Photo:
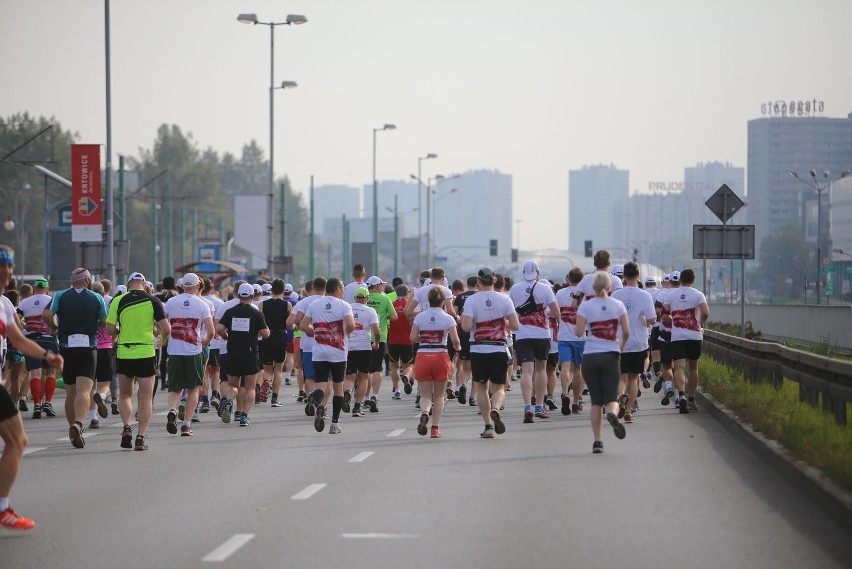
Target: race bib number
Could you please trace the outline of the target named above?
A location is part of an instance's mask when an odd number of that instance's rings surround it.
[[[250,318],[233,318],[232,323],[231,330],[239,332],[248,332],[250,328]]]
[[[90,340],[88,335],[82,334],[73,334],[69,335],[67,340],[69,348],[90,348]]]

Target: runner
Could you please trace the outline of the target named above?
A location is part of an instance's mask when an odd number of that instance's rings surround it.
[[[622,269],[626,281],[625,286],[612,294],[612,298],[621,301],[627,310],[630,333],[629,341],[623,346],[620,359],[621,379],[619,386],[619,418],[624,418],[625,423],[634,423],[633,407],[636,402],[639,386],[639,377],[645,372],[649,346],[649,328],[656,320],[656,315],[653,298],[648,292],[638,288],[640,275],[638,264],[628,261]]]
[[[549,282],[540,278],[539,265],[533,260],[528,260],[524,266],[523,273],[524,281],[516,284],[510,289],[510,297],[517,309],[523,305],[530,306],[530,311],[518,311],[520,327],[516,333],[515,351],[522,371],[521,384],[524,402],[524,423],[534,423],[534,417],[550,419],[543,403],[546,392],[547,382],[546,365],[550,349],[551,335],[548,318],[559,318],[559,308]],[[532,401],[533,396],[536,402],[534,412]]]
[[[34,294],[20,300],[19,308],[23,315],[27,336],[45,349],[57,353],[59,349],[58,341],[55,335],[56,329],[52,322],[47,324],[42,317],[45,309],[49,307],[52,299],[49,293],[49,284],[46,278],[38,278],[33,282]],[[29,385],[34,404],[32,418],[37,419],[43,413],[49,417],[55,417],[55,412],[52,406],[52,400],[56,385],[56,374],[54,369],[47,367],[45,362],[39,358],[26,358],[26,369],[30,374],[30,380]]]
[[[584,276],[583,270],[578,267],[574,267],[569,271],[567,278],[568,286],[564,287],[557,292],[555,296],[560,309],[560,318],[558,336],[559,361],[561,370],[560,377],[562,389],[561,402],[561,415],[568,415],[582,411],[581,399],[584,383],[581,368],[585,343],[585,336],[578,337],[575,332],[576,318],[576,311],[575,302],[582,302],[584,295],[576,289]],[[568,390],[573,390],[574,401],[572,405]]]
[[[709,316],[709,308],[704,294],[694,288],[695,274],[694,269],[686,269],[677,276],[681,286],[667,296],[665,307],[671,314],[672,327],[671,348],[674,371],[674,381],[679,393],[679,410],[682,415],[698,410],[695,399],[698,383],[698,361],[701,355],[703,335],[703,327]],[[684,397],[685,368],[688,359],[689,373],[686,395]]]
[[[586,274],[577,286],[587,300],[594,298],[596,294],[593,287],[593,282],[597,274],[602,272],[608,274],[608,270],[610,266],[610,253],[604,249],[597,250],[593,258],[593,262],[595,269],[593,272]],[[623,287],[622,283],[619,278],[611,278],[611,288],[610,293]],[[576,308],[579,304],[578,300],[574,305]]]
[[[353,281],[347,284],[344,290],[344,300],[350,303],[350,305],[355,304],[355,291],[361,287],[365,287],[366,270],[363,264],[354,264],[352,271],[352,277]]]
[[[220,382],[219,386],[220,392],[220,399],[217,410],[218,415],[223,422],[228,424],[231,420],[235,402],[239,399],[239,389],[231,387],[228,381],[226,368],[227,364],[227,342],[223,338],[219,345]],[[246,280],[237,280],[233,285],[236,291],[232,298],[222,303],[216,310],[214,317],[214,328],[218,328],[219,322],[227,309],[240,304],[240,299],[238,295],[239,287],[243,284],[247,284]],[[237,409],[239,415],[235,416],[241,416],[241,410]]]
[[[662,405],[668,405],[673,398],[675,401],[675,407],[679,407],[679,399],[673,388],[673,363],[671,347],[672,322],[670,311],[667,307],[669,295],[675,294],[680,285],[680,275],[677,270],[664,276],[664,288],[657,297],[661,306],[660,311],[661,332],[658,339],[664,384],[664,396],[661,401]]]
[[[285,284],[282,279],[274,279],[270,287],[271,296],[261,303],[261,310],[270,332],[269,337],[262,342],[261,351],[263,358],[263,371],[264,377],[260,397],[261,402],[266,402],[271,392],[271,407],[280,407],[279,394],[283,379],[283,374],[287,351],[287,329],[286,322],[292,311],[293,306],[289,301],[284,299]],[[272,379],[271,384],[268,378]]]
[[[344,400],[343,385],[346,373],[348,336],[356,329],[352,306],[343,299],[344,287],[340,279],[333,277],[326,282],[325,297],[310,305],[300,324],[302,331],[314,338],[312,358],[317,388],[311,396],[315,407],[314,427],[317,432],[323,432],[325,425],[325,403],[327,399],[323,387],[327,388],[328,377],[332,377],[333,387],[332,423],[329,429],[329,434],[341,434],[338,424]]]
[[[238,304],[225,310],[217,325],[217,332],[227,339],[227,350],[228,356],[225,364],[228,383],[238,393],[237,416],[241,427],[250,426],[249,413],[255,400],[255,385],[260,367],[258,357],[259,346],[258,336],[265,339],[271,335],[262,312],[252,305],[254,290],[251,284],[241,283],[237,292]],[[223,420],[226,412],[230,420],[233,403],[229,401],[222,401],[227,407],[223,412]]]
[[[355,403],[352,412],[352,417],[363,417],[362,402],[367,392],[369,385],[369,371],[374,352],[380,348],[381,331],[379,327],[379,318],[374,309],[366,304],[370,294],[367,288],[361,287],[354,292],[355,303],[351,305],[356,329],[350,334],[349,339],[347,359],[346,382],[344,388],[344,398],[342,410],[348,413],[350,401],[353,396],[350,390],[355,389],[354,397]]]
[[[311,396],[315,383],[315,372],[312,362],[312,352],[314,345],[314,339],[312,334],[306,333],[300,326],[308,307],[325,295],[327,281],[325,277],[318,276],[314,278],[310,295],[299,301],[287,321],[288,326],[297,326],[304,332],[301,338],[300,347],[302,353],[301,358],[302,370],[305,382],[305,415],[310,416],[315,416],[315,399]]]
[[[575,332],[578,337],[586,336],[583,358],[583,374],[590,393],[591,403],[590,418],[594,436],[593,453],[599,454],[604,452],[601,429],[602,417],[602,409],[606,411],[606,418],[612,426],[616,437],[622,439],[627,435],[624,426],[618,419],[618,387],[620,376],[619,355],[630,335],[626,308],[622,302],[608,297],[608,291],[611,286],[609,273],[596,271],[592,285],[596,296],[583,302],[577,310]],[[617,338],[619,327],[621,331],[621,339]]]
[[[84,268],[77,268],[71,274],[71,288],[58,292],[53,298],[50,307],[44,310],[43,320],[50,325],[57,319],[60,351],[64,359],[62,374],[66,392],[65,412],[69,427],[69,437],[74,448],[83,448],[85,444],[83,433],[83,423],[89,407],[96,369],[97,329],[104,324],[106,317],[105,305],[102,297],[86,288],[91,284],[92,279],[89,271]]]
[[[126,449],[133,448],[138,451],[148,450],[146,432],[152,415],[156,368],[155,336],[165,337],[170,334],[171,328],[162,304],[158,298],[152,296],[145,291],[145,276],[135,271],[130,276],[127,284],[128,290],[113,299],[106,322],[108,331],[115,339],[116,353],[116,369],[119,386],[118,406],[123,426],[120,447]],[[131,423],[133,408],[132,400],[134,383],[138,384],[137,399],[138,406],[136,416],[138,429],[134,445]]]
[[[384,361],[386,350],[388,330],[388,323],[397,319],[397,313],[391,301],[383,291],[385,283],[379,276],[371,276],[366,282],[370,295],[366,304],[375,310],[379,318],[379,327],[381,331],[381,335],[379,348],[373,351],[370,367],[371,376],[370,381],[371,394],[367,403],[371,412],[378,412],[377,400],[383,376]],[[400,398],[397,384],[394,388],[394,398]]]
[[[410,337],[411,323],[405,315],[405,308],[410,296],[409,288],[405,284],[401,284],[396,287],[395,291],[397,299],[392,302],[397,315],[397,319],[389,322],[387,348],[390,361],[392,381],[395,377],[402,383],[405,394],[412,394],[414,381],[412,374],[412,368],[414,360],[413,346]]]
[[[215,332],[209,305],[197,295],[201,279],[194,273],[187,273],[182,279],[184,292],[172,298],[165,303],[164,307],[171,329],[167,345],[169,359],[168,370],[168,398],[167,431],[171,434],[177,434],[177,404],[182,401],[181,394],[183,390],[187,390],[185,408],[197,409],[199,388],[202,384],[204,372],[203,352],[214,338]],[[184,416],[180,432],[182,436],[192,436],[191,421]]]
[[[220,350],[225,341],[217,334],[211,342],[209,348],[204,384],[201,389],[206,391],[202,398],[199,409],[199,413],[208,413],[211,405],[217,410],[221,397],[220,391],[221,373]],[[214,317],[224,302],[217,295],[214,290],[212,281],[208,278],[204,278],[204,284],[201,298],[212,304]]]
[[[462,328],[460,322],[458,332],[461,348],[456,357],[455,367],[456,375],[456,385],[455,398],[464,406],[467,402],[467,382],[471,375],[471,356],[470,333]],[[455,313],[460,316],[468,299],[477,292],[478,277],[474,275],[469,277],[464,284],[460,280],[454,281],[454,285],[458,283],[463,285],[462,290],[454,297],[453,304]],[[491,285],[493,291],[493,277]]]
[[[20,414],[6,387],[0,384],[0,436],[4,443],[0,460],[0,527],[22,530],[32,529],[36,524],[33,520],[16,514],[10,505],[10,494],[18,473],[25,449],[28,443]],[[8,298],[0,294],[0,340],[5,338],[11,341],[20,352],[27,356],[35,358],[43,357],[51,368],[62,368],[64,364],[62,356],[45,349],[25,336],[15,323],[15,310]],[[14,251],[8,246],[0,245],[0,290],[6,290],[14,270]]]
[[[115,373],[114,362],[113,340],[105,324],[97,328],[97,345],[95,383],[89,408],[89,429],[99,429],[99,418],[108,418],[109,410],[107,406],[109,389]],[[103,297],[104,303],[107,308],[109,304],[103,284],[99,281],[92,284],[92,290]]]
[[[413,321],[410,338],[414,342],[419,343],[415,363],[415,375],[422,390],[421,409],[422,413],[417,430],[420,435],[426,435],[430,412],[434,415],[431,429],[431,438],[439,438],[443,435],[440,430],[440,421],[442,417],[446,383],[451,373],[450,361],[447,352],[447,335],[451,339],[452,345],[457,351],[461,348],[458,337],[456,319],[442,310],[447,298],[442,287],[432,287],[429,291],[427,299],[429,308],[417,314]]]
[[[485,426],[480,438],[494,438],[496,434],[503,434],[506,428],[499,411],[503,406],[509,363],[506,339],[509,331],[517,331],[520,324],[510,297],[494,291],[495,275],[493,268],[485,266],[478,271],[477,280],[478,291],[465,301],[461,321],[461,328],[469,334],[470,344],[470,362],[472,374],[472,385]]]

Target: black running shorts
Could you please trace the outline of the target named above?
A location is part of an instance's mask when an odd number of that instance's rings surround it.
[[[63,380],[66,385],[75,385],[78,377],[87,378],[94,380],[96,373],[96,367],[97,350],[94,348],[61,348],[60,352],[64,359],[64,363],[62,372],[63,376]]]

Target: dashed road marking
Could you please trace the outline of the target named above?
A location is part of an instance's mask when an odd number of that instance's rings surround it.
[[[310,485],[301,491],[291,497],[292,500],[306,500],[310,498],[328,485],[324,483],[317,483]]]
[[[364,461],[375,453],[371,451],[363,452],[348,460],[348,462],[353,463],[359,463]]]
[[[388,434],[387,437],[397,437],[401,435],[402,433],[406,431],[406,429],[396,429]]]
[[[224,561],[244,545],[254,538],[256,534],[235,534],[221,545],[206,555],[202,560],[205,562],[219,562]]]
[[[421,536],[417,534],[403,534],[381,533],[342,533],[341,537],[345,539],[415,539]]]

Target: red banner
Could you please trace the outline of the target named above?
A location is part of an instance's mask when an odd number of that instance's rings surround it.
[[[72,242],[102,242],[101,174],[100,165],[100,145],[94,144],[73,144],[71,151],[71,168],[72,194],[71,198],[72,214]]]

